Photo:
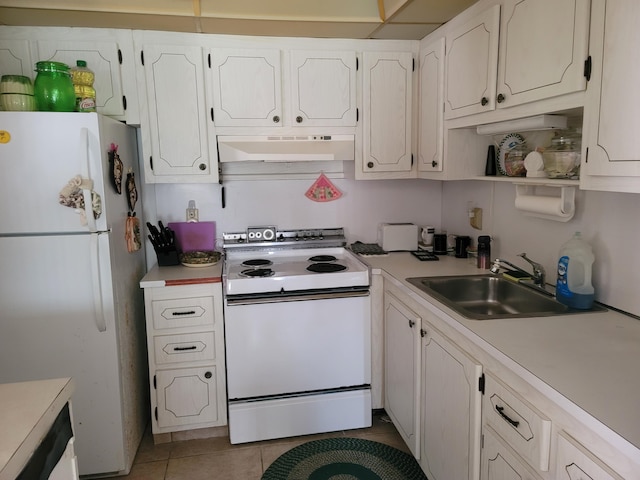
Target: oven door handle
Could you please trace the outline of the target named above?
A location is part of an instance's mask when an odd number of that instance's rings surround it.
[[[234,306],[273,303],[320,300],[327,300],[343,298],[365,297],[369,295],[369,290],[363,290],[339,292],[317,292],[306,294],[299,294],[291,295],[286,293],[269,295],[250,296],[239,298],[233,298],[227,297],[226,302],[228,307]]]

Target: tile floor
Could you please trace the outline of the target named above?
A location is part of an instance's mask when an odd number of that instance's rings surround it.
[[[154,445],[152,436],[149,431],[143,439],[130,474],[119,479],[141,480],[260,480],[262,474],[275,459],[288,450],[298,445],[314,439],[340,436],[359,437],[387,444],[407,452],[410,452],[386,414],[377,414],[373,416],[372,428],[345,431],[237,445],[231,445],[226,437],[190,440]]]

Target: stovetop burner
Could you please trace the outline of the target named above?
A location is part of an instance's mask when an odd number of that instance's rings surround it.
[[[263,267],[270,266],[274,263],[271,260],[258,258],[259,259],[249,259],[242,262],[241,265],[243,266],[255,268],[258,267]]]
[[[330,255],[315,255],[317,256],[313,256],[308,259],[311,262],[332,262],[337,260],[336,256]]]
[[[306,268],[306,270],[316,273],[328,273],[339,272],[347,269],[347,267],[343,265],[339,264],[331,263],[313,263]]]
[[[240,272],[240,276],[247,277],[268,277],[273,276],[275,272],[269,268],[255,268],[253,269],[247,269]]]

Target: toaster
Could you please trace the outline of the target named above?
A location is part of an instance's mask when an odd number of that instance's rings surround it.
[[[411,223],[381,223],[378,229],[378,244],[386,251],[415,251],[418,247],[418,226]]]

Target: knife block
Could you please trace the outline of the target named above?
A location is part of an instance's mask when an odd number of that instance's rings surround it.
[[[180,262],[177,250],[176,251],[175,246],[173,249],[165,251],[156,251],[158,262],[158,266],[171,266],[178,265],[182,262]]]

